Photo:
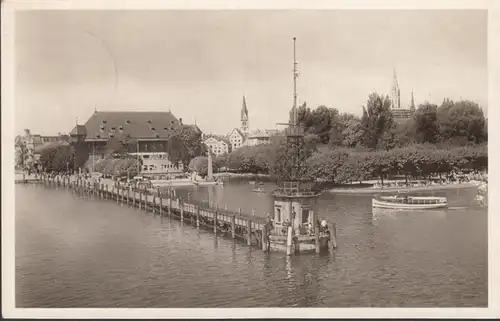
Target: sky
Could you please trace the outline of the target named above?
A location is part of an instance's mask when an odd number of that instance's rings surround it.
[[[370,93],[390,94],[394,67],[397,72],[401,93],[401,106],[407,107],[413,89],[417,106],[425,101],[440,104],[444,98],[474,100],[487,110],[487,11],[455,10],[410,11],[398,10],[296,10],[172,11],[45,11],[17,12],[15,18],[15,129],[17,134],[28,128],[34,133],[45,135],[70,132],[76,122],[83,124],[96,109],[104,111],[137,110],[170,111],[185,123],[195,123],[205,132],[224,134],[240,124],[240,114],[243,94],[248,105],[250,129],[276,128],[276,123],[285,122],[293,102],[293,37],[297,37],[297,57],[300,73],[298,84],[299,103],[305,102],[312,108],[323,105],[359,115]]]

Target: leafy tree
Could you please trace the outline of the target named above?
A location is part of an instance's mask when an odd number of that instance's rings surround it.
[[[363,108],[363,115],[361,119],[361,126],[363,131],[362,144],[367,147],[375,150],[377,147],[390,145],[388,141],[392,136],[390,133],[394,126],[394,122],[390,108],[391,104],[389,98],[386,96],[382,96],[376,93],[371,93],[366,105]]]
[[[345,113],[341,115],[342,129],[342,140],[341,145],[345,147],[357,147],[360,143],[362,139],[363,135],[361,124],[361,119],[354,115]]]
[[[415,129],[417,141],[424,143],[426,142],[431,143],[436,143],[440,141],[440,127],[437,118],[437,106],[429,103],[424,103],[418,107],[414,115],[413,125]]]
[[[486,121],[482,110],[477,103],[467,100],[456,102],[445,100],[442,105],[438,108],[437,115],[438,122],[444,139],[449,140],[454,144],[466,145],[469,142],[478,144],[486,141],[487,135],[485,131],[485,123]]]
[[[191,126],[184,125],[168,140],[167,147],[167,151],[169,155],[170,159],[173,163],[182,162],[185,168],[188,168],[189,163],[192,158],[206,154],[207,150],[205,145],[202,141],[201,133]]]

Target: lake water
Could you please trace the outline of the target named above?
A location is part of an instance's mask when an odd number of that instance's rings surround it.
[[[289,257],[281,253],[265,253],[242,243],[221,237],[174,220],[161,222],[160,218],[110,201],[78,198],[70,192],[28,185],[16,185],[16,306],[48,308],[115,307],[143,308],[216,307],[461,307],[486,307],[488,302],[487,239],[487,210],[471,206],[476,189],[441,192],[448,196],[451,209],[425,212],[372,212],[370,196],[323,194],[318,202],[320,216],[337,221],[338,247],[333,254],[305,254]],[[271,211],[270,195],[252,193],[250,184],[234,182],[223,187],[189,188],[179,190],[178,195],[192,199],[214,201],[233,209],[241,208],[248,212],[254,208],[259,216]]]

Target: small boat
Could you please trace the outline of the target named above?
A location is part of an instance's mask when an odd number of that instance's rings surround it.
[[[375,208],[398,209],[431,209],[444,208],[448,206],[447,199],[446,197],[420,196],[422,197],[408,196],[381,196],[378,198],[372,198],[372,207]]]
[[[249,181],[249,184],[253,185],[257,183],[254,181]]]
[[[262,189],[260,187],[252,189],[253,192],[261,193],[265,193],[267,191],[264,189]]]

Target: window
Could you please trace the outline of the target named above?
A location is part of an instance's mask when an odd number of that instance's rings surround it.
[[[166,127],[162,128],[166,131],[168,131],[168,128]]]
[[[276,222],[280,222],[282,221],[281,218],[281,208],[276,208],[276,215],[275,220]]]
[[[150,155],[143,155],[143,157],[142,155],[143,159],[149,159],[150,157]]]
[[[96,138],[100,138],[101,136],[100,135],[96,135]]]
[[[156,138],[160,138],[160,135],[158,134],[155,135]]]
[[[102,120],[102,124],[107,124],[107,121],[106,120]]]
[[[150,129],[153,131],[155,131],[155,128],[153,127]]]
[[[303,209],[302,212],[302,223],[306,223],[309,222],[309,210],[307,209]]]
[[[115,127],[111,127],[111,131],[115,132],[114,131],[117,129]]]
[[[173,127],[170,128],[173,132],[174,128]]]
[[[130,124],[131,123],[130,120],[126,120],[126,124]]]
[[[151,124],[152,123],[151,120],[148,120],[147,123]]]
[[[123,126],[120,125],[119,128],[120,131],[123,131]]]
[[[111,139],[112,137],[113,139],[114,135],[110,133],[109,136]]]
[[[174,124],[175,123],[174,120],[171,120],[171,124]]]

